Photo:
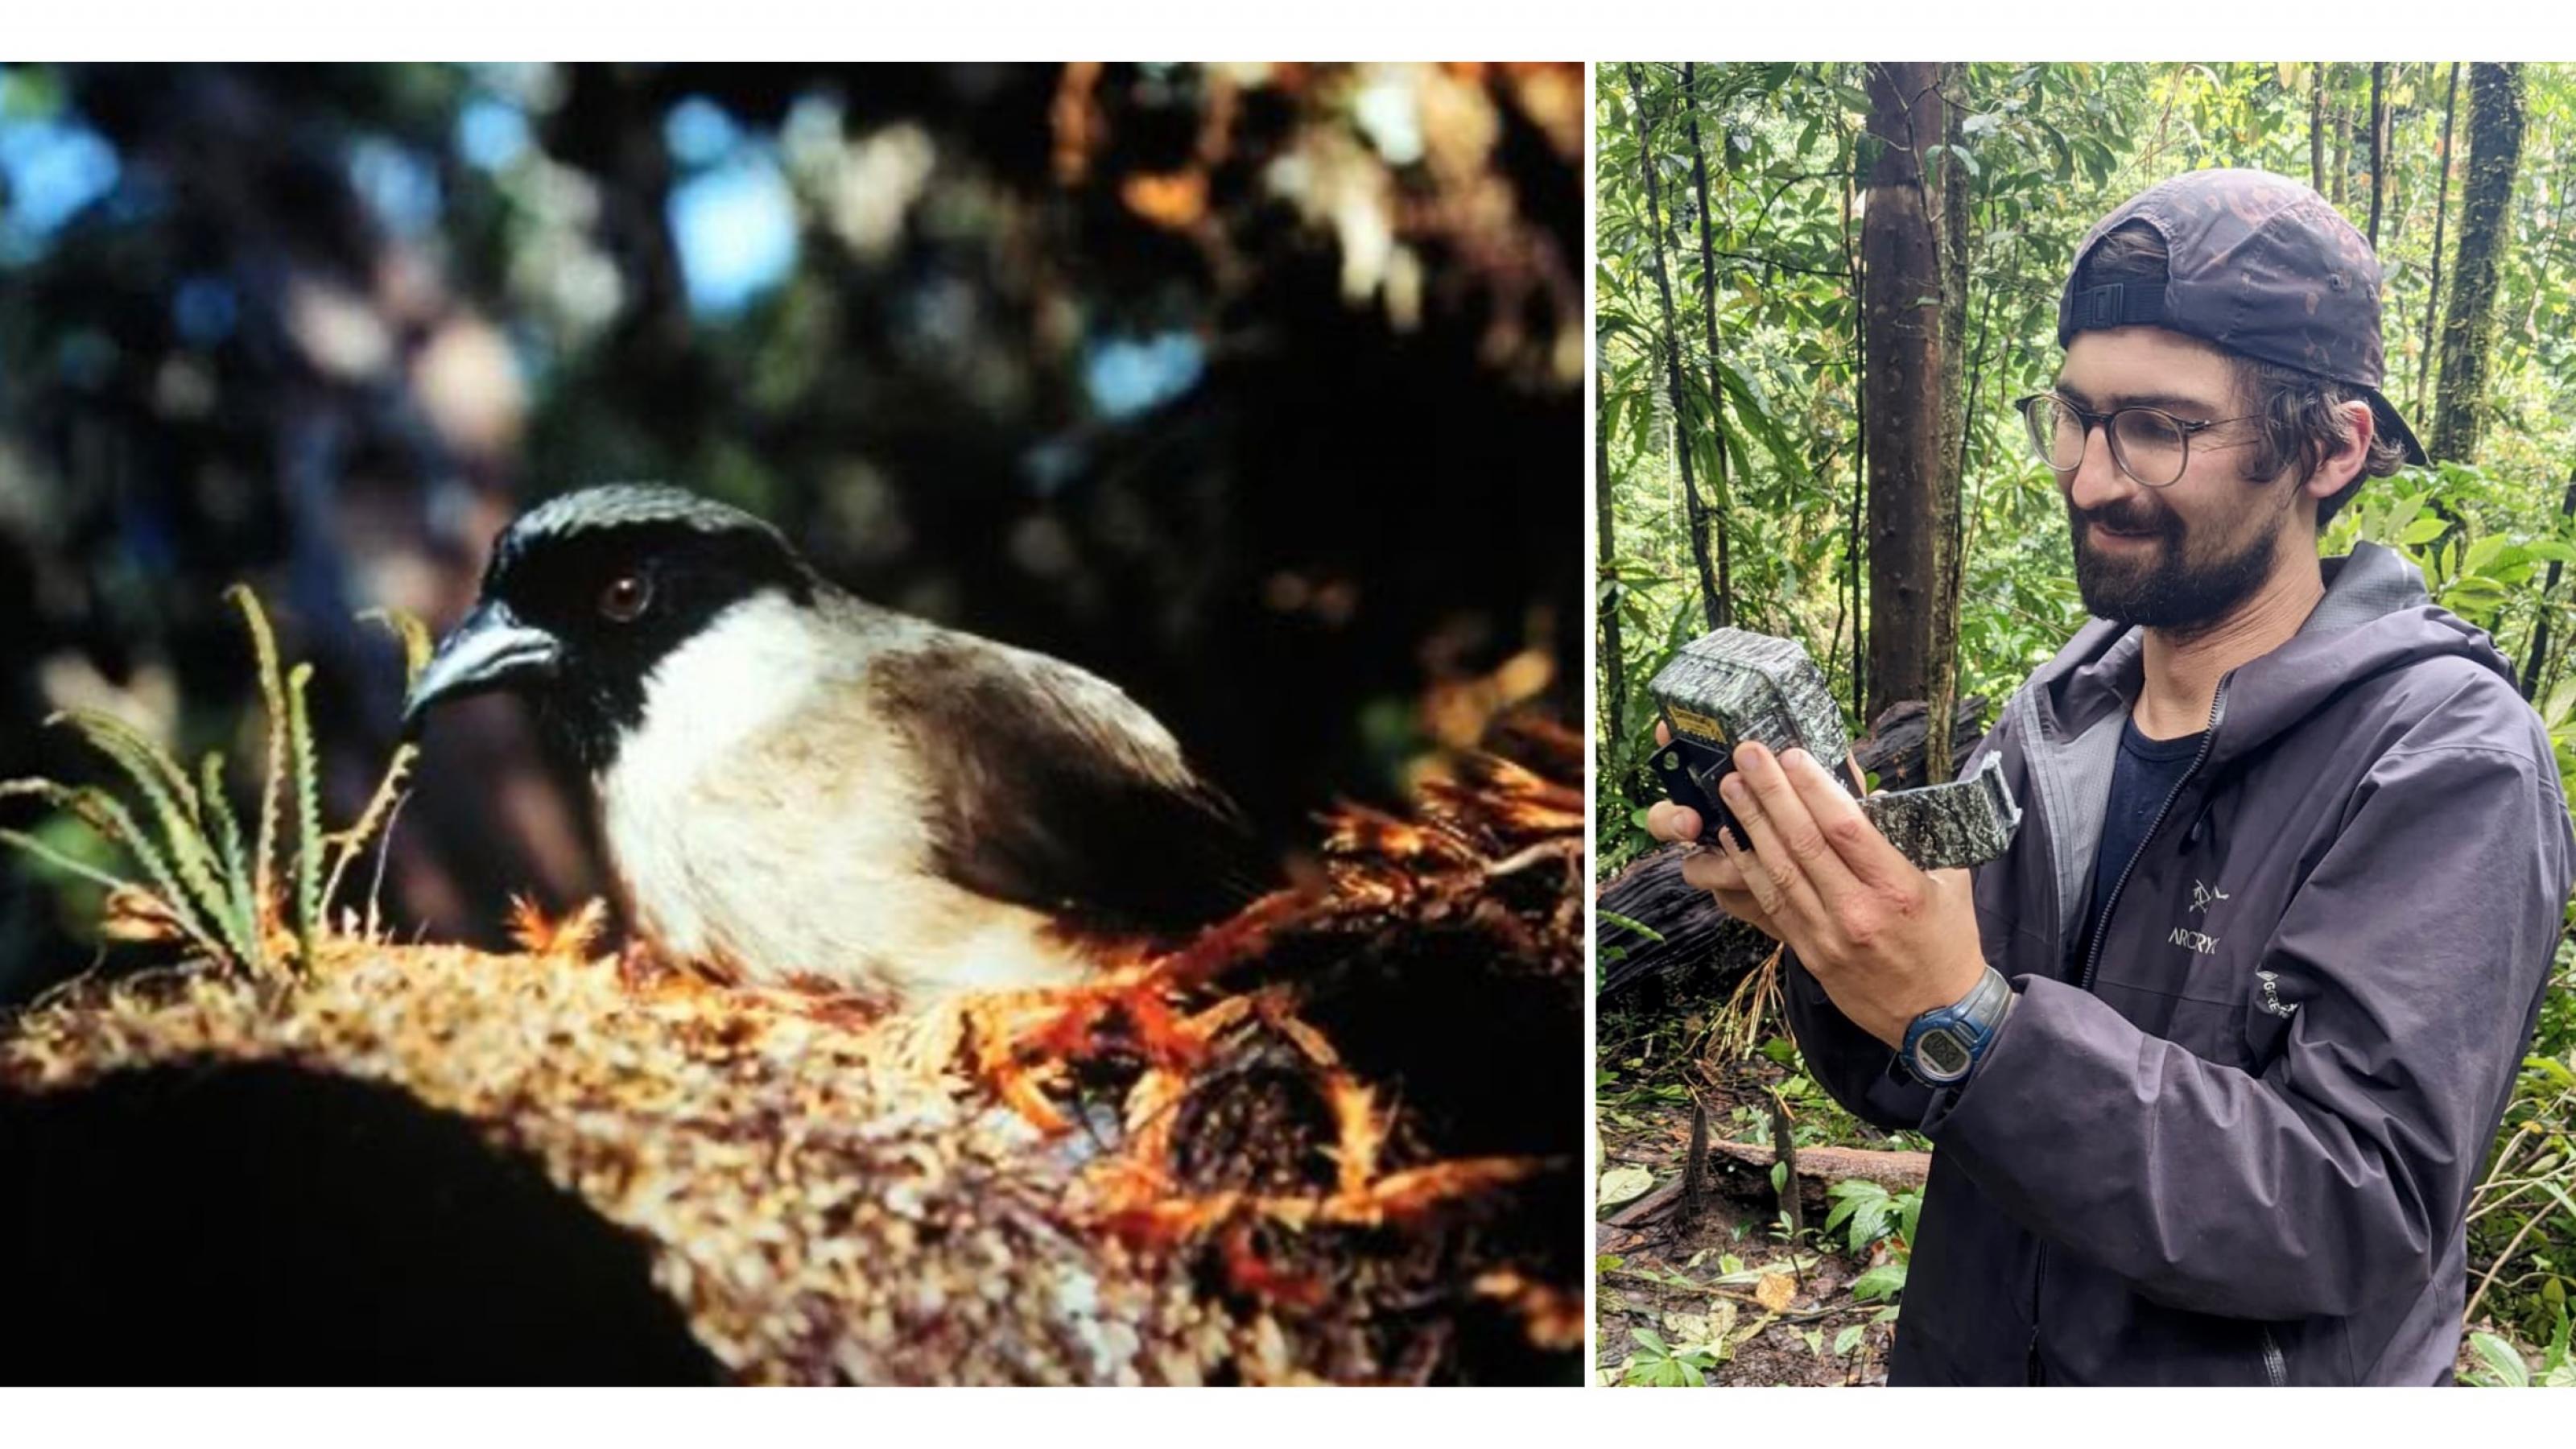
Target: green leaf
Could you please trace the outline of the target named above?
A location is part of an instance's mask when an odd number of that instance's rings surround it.
[[[1652,942],[1662,944],[1667,939],[1660,933],[1642,923],[1620,914],[1603,910],[1597,912],[1598,920],[1611,927],[1641,936]],[[1642,828],[1644,811],[1640,811],[1637,822]]]
[[[2494,1374],[2488,1386],[2529,1387],[2531,1383],[2527,1366],[2518,1351],[2509,1343],[2493,1334],[2481,1331],[2469,1334],[2472,1349]]]
[[[1854,1299],[1864,1303],[1893,1297],[1903,1291],[1907,1275],[1906,1264],[1890,1262],[1871,1269],[1856,1278],[1849,1287]]]
[[[143,797],[160,829],[159,838],[191,900],[212,918],[230,957],[247,960],[248,945],[236,929],[229,902],[214,878],[218,863],[200,824],[199,795],[175,761],[155,742],[127,722],[100,711],[79,709],[59,712],[47,720],[48,725],[69,725],[123,770]]]
[[[1882,1200],[1862,1203],[1852,1221],[1848,1240],[1851,1251],[1858,1253],[1863,1251],[1883,1233],[1889,1213],[1889,1202]]]
[[[1601,1208],[1611,1208],[1633,1201],[1651,1191],[1654,1185],[1654,1176],[1649,1170],[1632,1166],[1613,1167],[1603,1173],[1598,1183],[1597,1202]]]
[[[295,665],[287,678],[292,780],[292,797],[298,834],[292,860],[294,923],[300,968],[311,971],[321,926],[321,872],[326,848],[319,821],[319,769],[306,699],[313,668],[308,661]]]

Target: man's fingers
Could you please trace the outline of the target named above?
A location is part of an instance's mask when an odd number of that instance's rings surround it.
[[[1779,765],[1812,818],[1824,842],[1858,881],[1872,885],[1898,882],[1911,867],[1861,811],[1857,802],[1831,779],[1820,762],[1803,750],[1792,750],[1779,757]]]
[[[1697,840],[1704,827],[1696,810],[1667,801],[1657,801],[1648,808],[1646,824],[1649,832],[1659,840],[1676,843],[1689,843]]]
[[[1746,923],[1776,940],[1780,938],[1780,929],[1770,918],[1755,894],[1748,886],[1743,873],[1720,847],[1686,857],[1682,863],[1681,874],[1685,884],[1710,892],[1721,909],[1730,917]]]
[[[1756,854],[1738,844],[1732,831],[1721,829],[1718,838],[1721,855],[1738,873],[1743,882],[1743,888],[1767,921],[1777,922],[1788,908],[1786,887],[1768,871]]]
[[[1749,743],[1737,749],[1735,770],[1726,783],[1729,805],[1753,837],[1752,844],[1776,876],[1801,875],[1808,892],[1800,897],[1794,884],[1782,881],[1800,901],[1832,902],[1848,896],[1858,885],[1775,756],[1761,745]],[[1746,797],[1756,804],[1755,812],[1767,819],[1767,831],[1747,817]]]
[[[1746,881],[1734,864],[1719,850],[1709,850],[1687,856],[1682,861],[1680,874],[1685,883],[1695,888],[1740,897],[1748,894]]]
[[[1727,858],[1721,849],[1711,848],[1686,856],[1682,864],[1682,874],[1686,883],[1700,888],[1725,892],[1743,893],[1747,888],[1743,875],[1733,862]]]
[[[1658,748],[1669,746],[1671,742],[1670,730],[1665,722],[1659,718],[1656,722],[1654,728],[1654,736]]]
[[[1777,823],[1746,779],[1746,771],[1740,764],[1721,787],[1739,830],[1738,851],[1730,854],[1747,874],[1748,884],[1760,894],[1765,908],[1777,917],[1785,910],[1813,922],[1826,918],[1823,899],[1799,858],[1788,847]],[[1772,891],[1763,891],[1765,881],[1772,883]]]

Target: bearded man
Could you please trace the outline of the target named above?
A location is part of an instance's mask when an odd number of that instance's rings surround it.
[[[2018,404],[2066,499],[2081,597],[2096,618],[2016,693],[1978,754],[1998,756],[2025,818],[2008,854],[1972,872],[1915,870],[1807,756],[1744,747],[1725,789],[1746,836],[1686,862],[1685,876],[1788,947],[1788,1013],[1810,1069],[1835,1097],[1870,1122],[1922,1131],[1937,1145],[1889,1373],[1894,1383],[2422,1384],[2449,1379],[2462,1341],[2466,1210],[2533,1031],[2568,899],[2575,845],[2547,734],[2487,636],[2430,603],[2414,567],[2376,545],[2321,561],[2318,532],[2359,487],[2424,454],[2382,389],[2380,266],[2355,229],[2310,188],[2264,173],[2221,169],[2178,176],[2130,200],[2087,234],[2060,302],[2061,365],[2052,388]],[[1664,839],[1696,839],[1696,814],[1662,803],[1648,823]]]

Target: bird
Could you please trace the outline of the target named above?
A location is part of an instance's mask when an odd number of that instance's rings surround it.
[[[434,650],[404,700],[404,733],[416,738],[436,705],[482,691],[513,691],[532,703],[545,753],[586,782],[618,894],[636,939],[654,957],[722,982],[761,986],[820,982],[896,1009],[967,993],[1076,985],[1122,948],[1181,940],[1259,897],[1274,871],[1239,808],[1191,764],[1168,728],[1116,686],[1073,664],[878,606],[828,583],[768,521],[674,485],[625,483],[569,491],[520,514],[497,535],[474,606]]]

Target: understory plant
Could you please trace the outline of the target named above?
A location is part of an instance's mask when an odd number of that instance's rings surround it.
[[[226,790],[226,762],[220,751],[207,753],[194,776],[139,727],[100,709],[71,709],[54,714],[47,723],[71,728],[119,770],[133,793],[130,802],[102,787],[28,777],[0,782],[0,798],[31,797],[70,817],[131,859],[135,873],[122,876],[73,857],[30,832],[0,828],[0,840],[107,891],[101,930],[111,940],[176,944],[221,967],[283,981],[309,965],[349,866],[398,810],[415,747],[399,744],[366,807],[347,829],[326,833],[321,824],[319,769],[307,706],[310,663],[283,669],[271,623],[251,590],[236,584],[225,596],[240,609],[250,638],[266,715],[266,759],[253,834],[247,837]],[[422,622],[400,611],[371,610],[359,617],[383,624],[404,646],[407,686],[429,659],[431,640]]]

